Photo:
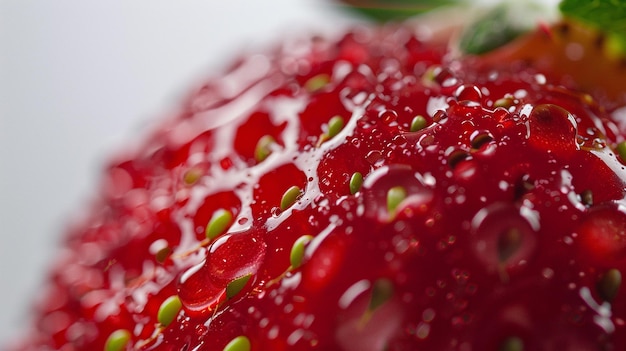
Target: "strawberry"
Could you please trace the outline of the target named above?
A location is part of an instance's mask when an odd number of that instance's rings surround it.
[[[617,104],[601,91],[585,92],[575,77],[525,60],[496,60],[502,53],[451,58],[444,43],[430,41],[420,26],[357,27],[337,40],[317,37],[287,44],[267,55],[242,58],[222,77],[206,83],[186,100],[180,113],[149,134],[138,149],[119,156],[106,168],[98,198],[91,204],[89,215],[69,230],[62,253],[37,304],[32,336],[15,350],[373,350],[622,350],[626,348],[626,292],[621,286],[621,273],[626,271],[626,143],[613,113]]]

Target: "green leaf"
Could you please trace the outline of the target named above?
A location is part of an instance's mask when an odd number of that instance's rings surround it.
[[[548,7],[544,4],[532,1],[520,1],[508,0],[497,4],[489,9],[469,25],[463,32],[460,39],[459,48],[465,53],[478,55],[486,53],[498,48],[512,41],[521,35],[532,30],[541,20],[549,22],[554,16],[555,9]]]
[[[341,0],[351,9],[377,21],[384,22],[396,20],[401,20],[433,10],[433,9],[461,2],[458,0]]]
[[[613,49],[622,53],[626,52],[626,1],[616,0],[563,0],[559,6],[561,13],[565,16],[602,31],[607,35]]]
[[[507,9],[503,4],[495,8],[478,21],[472,24],[463,34],[460,41],[460,47],[463,52],[471,54],[482,54],[493,50],[511,41],[524,32],[523,30],[513,27],[508,19],[507,13]]]

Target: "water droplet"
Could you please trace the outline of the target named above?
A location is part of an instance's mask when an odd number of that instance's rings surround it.
[[[183,305],[188,311],[205,313],[212,310],[215,306],[226,298],[226,288],[231,281],[249,275],[255,275],[265,258],[266,246],[260,234],[253,232],[243,232],[223,236],[219,238],[211,245],[208,256],[205,261],[189,269],[181,275],[178,288],[179,296]]]
[[[465,151],[463,150],[455,150],[451,152],[447,152],[447,158],[448,156],[447,162],[449,166],[451,169],[455,169],[461,162],[471,159],[471,155]]]
[[[469,272],[459,269],[456,268],[451,271],[453,277],[459,285],[463,285],[466,284],[469,279]]]
[[[520,265],[532,256],[536,242],[535,231],[527,219],[521,214],[521,210],[507,203],[497,203],[481,210],[472,218],[471,229],[475,236],[474,248],[478,258],[482,261],[492,270],[496,270],[503,265],[510,267]]]
[[[478,131],[478,130],[471,133],[470,138],[470,144],[473,149],[477,150],[482,148],[495,139],[494,138],[493,136],[490,132],[486,131]]]
[[[466,84],[458,87],[454,94],[456,98],[459,102],[467,101],[465,102],[471,102],[473,106],[477,106],[481,104],[482,98],[482,94],[479,88],[474,85]]]
[[[587,215],[583,217],[580,225],[576,231],[579,235],[583,243],[582,250],[593,257],[602,260],[603,262],[623,259],[626,255],[626,206],[615,203],[606,203],[591,207]]]
[[[577,130],[577,123],[574,117],[566,110],[556,105],[550,104],[542,104],[534,107],[529,116],[528,128],[530,143],[538,147],[549,150],[554,149],[578,149],[578,145],[576,140]]]
[[[547,279],[551,279],[554,275],[554,271],[550,268],[544,268],[542,271],[542,276]]]
[[[421,339],[425,339],[428,337],[430,330],[430,324],[422,322],[418,325],[418,326],[415,332],[417,338]]]
[[[363,185],[362,191],[364,195],[366,216],[377,218],[382,221],[387,221],[401,213],[406,216],[414,216],[425,212],[433,196],[432,190],[423,183],[420,177],[407,166],[394,165],[390,167],[383,167],[378,169],[368,176]],[[398,186],[403,189],[405,195],[399,203],[393,202],[393,211],[388,211],[388,196],[391,189],[399,189]]]
[[[448,116],[447,112],[444,110],[439,110],[434,113],[432,118],[434,122],[438,123],[442,123]]]
[[[397,120],[397,113],[393,110],[384,110],[380,112],[378,116],[381,121],[386,124],[389,124]]]
[[[378,165],[385,160],[384,159],[384,158],[381,152],[381,151],[376,150],[372,150],[365,157],[368,162],[373,165]]]
[[[422,316],[423,321],[427,322],[431,322],[435,317],[436,314],[434,309],[430,308],[428,308],[423,311]]]

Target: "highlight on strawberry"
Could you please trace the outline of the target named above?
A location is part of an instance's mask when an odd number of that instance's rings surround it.
[[[143,137],[141,148],[111,158],[87,217],[67,231],[63,247],[35,306],[30,336],[11,345],[10,350],[133,350],[240,351],[289,350],[360,351],[443,350],[476,351],[626,350],[626,289],[621,285],[626,266],[626,71],[624,56],[626,4],[614,1],[562,1],[558,18],[509,29],[507,5],[497,5],[457,24],[439,20],[466,10],[432,10],[433,1],[344,1],[378,15],[382,2],[393,15],[378,24],[362,25],[333,37],[315,36],[290,41],[262,55],[243,56],[219,78],[210,80],[186,99],[177,114]],[[410,13],[420,16],[400,19],[396,15]]]

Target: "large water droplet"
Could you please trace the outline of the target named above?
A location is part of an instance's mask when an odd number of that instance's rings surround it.
[[[626,258],[626,208],[625,204],[607,203],[590,208],[588,213],[582,220],[577,232],[584,245],[583,250],[592,257],[600,259],[604,262],[607,260],[621,260]]]
[[[564,109],[556,105],[548,104],[534,106],[529,116],[529,140],[531,144],[537,147],[550,150],[557,149],[578,149],[577,137],[577,123],[573,115]]]
[[[482,99],[482,94],[479,88],[474,85],[466,84],[458,87],[454,94],[457,100],[467,106],[480,106]]]
[[[506,203],[496,203],[479,211],[472,220],[472,231],[475,237],[474,249],[479,259],[485,263],[490,270],[498,270],[504,267],[514,267],[523,261],[527,261],[533,253],[536,241],[535,232],[528,220],[517,207]]]
[[[264,259],[266,250],[266,245],[262,238],[261,234],[254,232],[243,232],[224,236],[215,241],[209,249],[209,253],[205,261],[189,269],[181,275],[178,289],[181,302],[187,311],[203,313],[212,311],[217,305],[226,298],[226,287],[232,281],[243,276],[256,274]]]
[[[420,175],[415,173],[409,166],[395,165],[378,169],[368,176],[363,186],[365,197],[365,215],[371,218],[376,218],[380,221],[386,221],[401,213],[407,216],[411,216],[416,214],[425,212],[433,196],[432,189],[425,185]],[[402,199],[398,206],[394,206],[394,213],[390,213],[387,206],[389,193],[390,189],[401,187],[406,195]]]

